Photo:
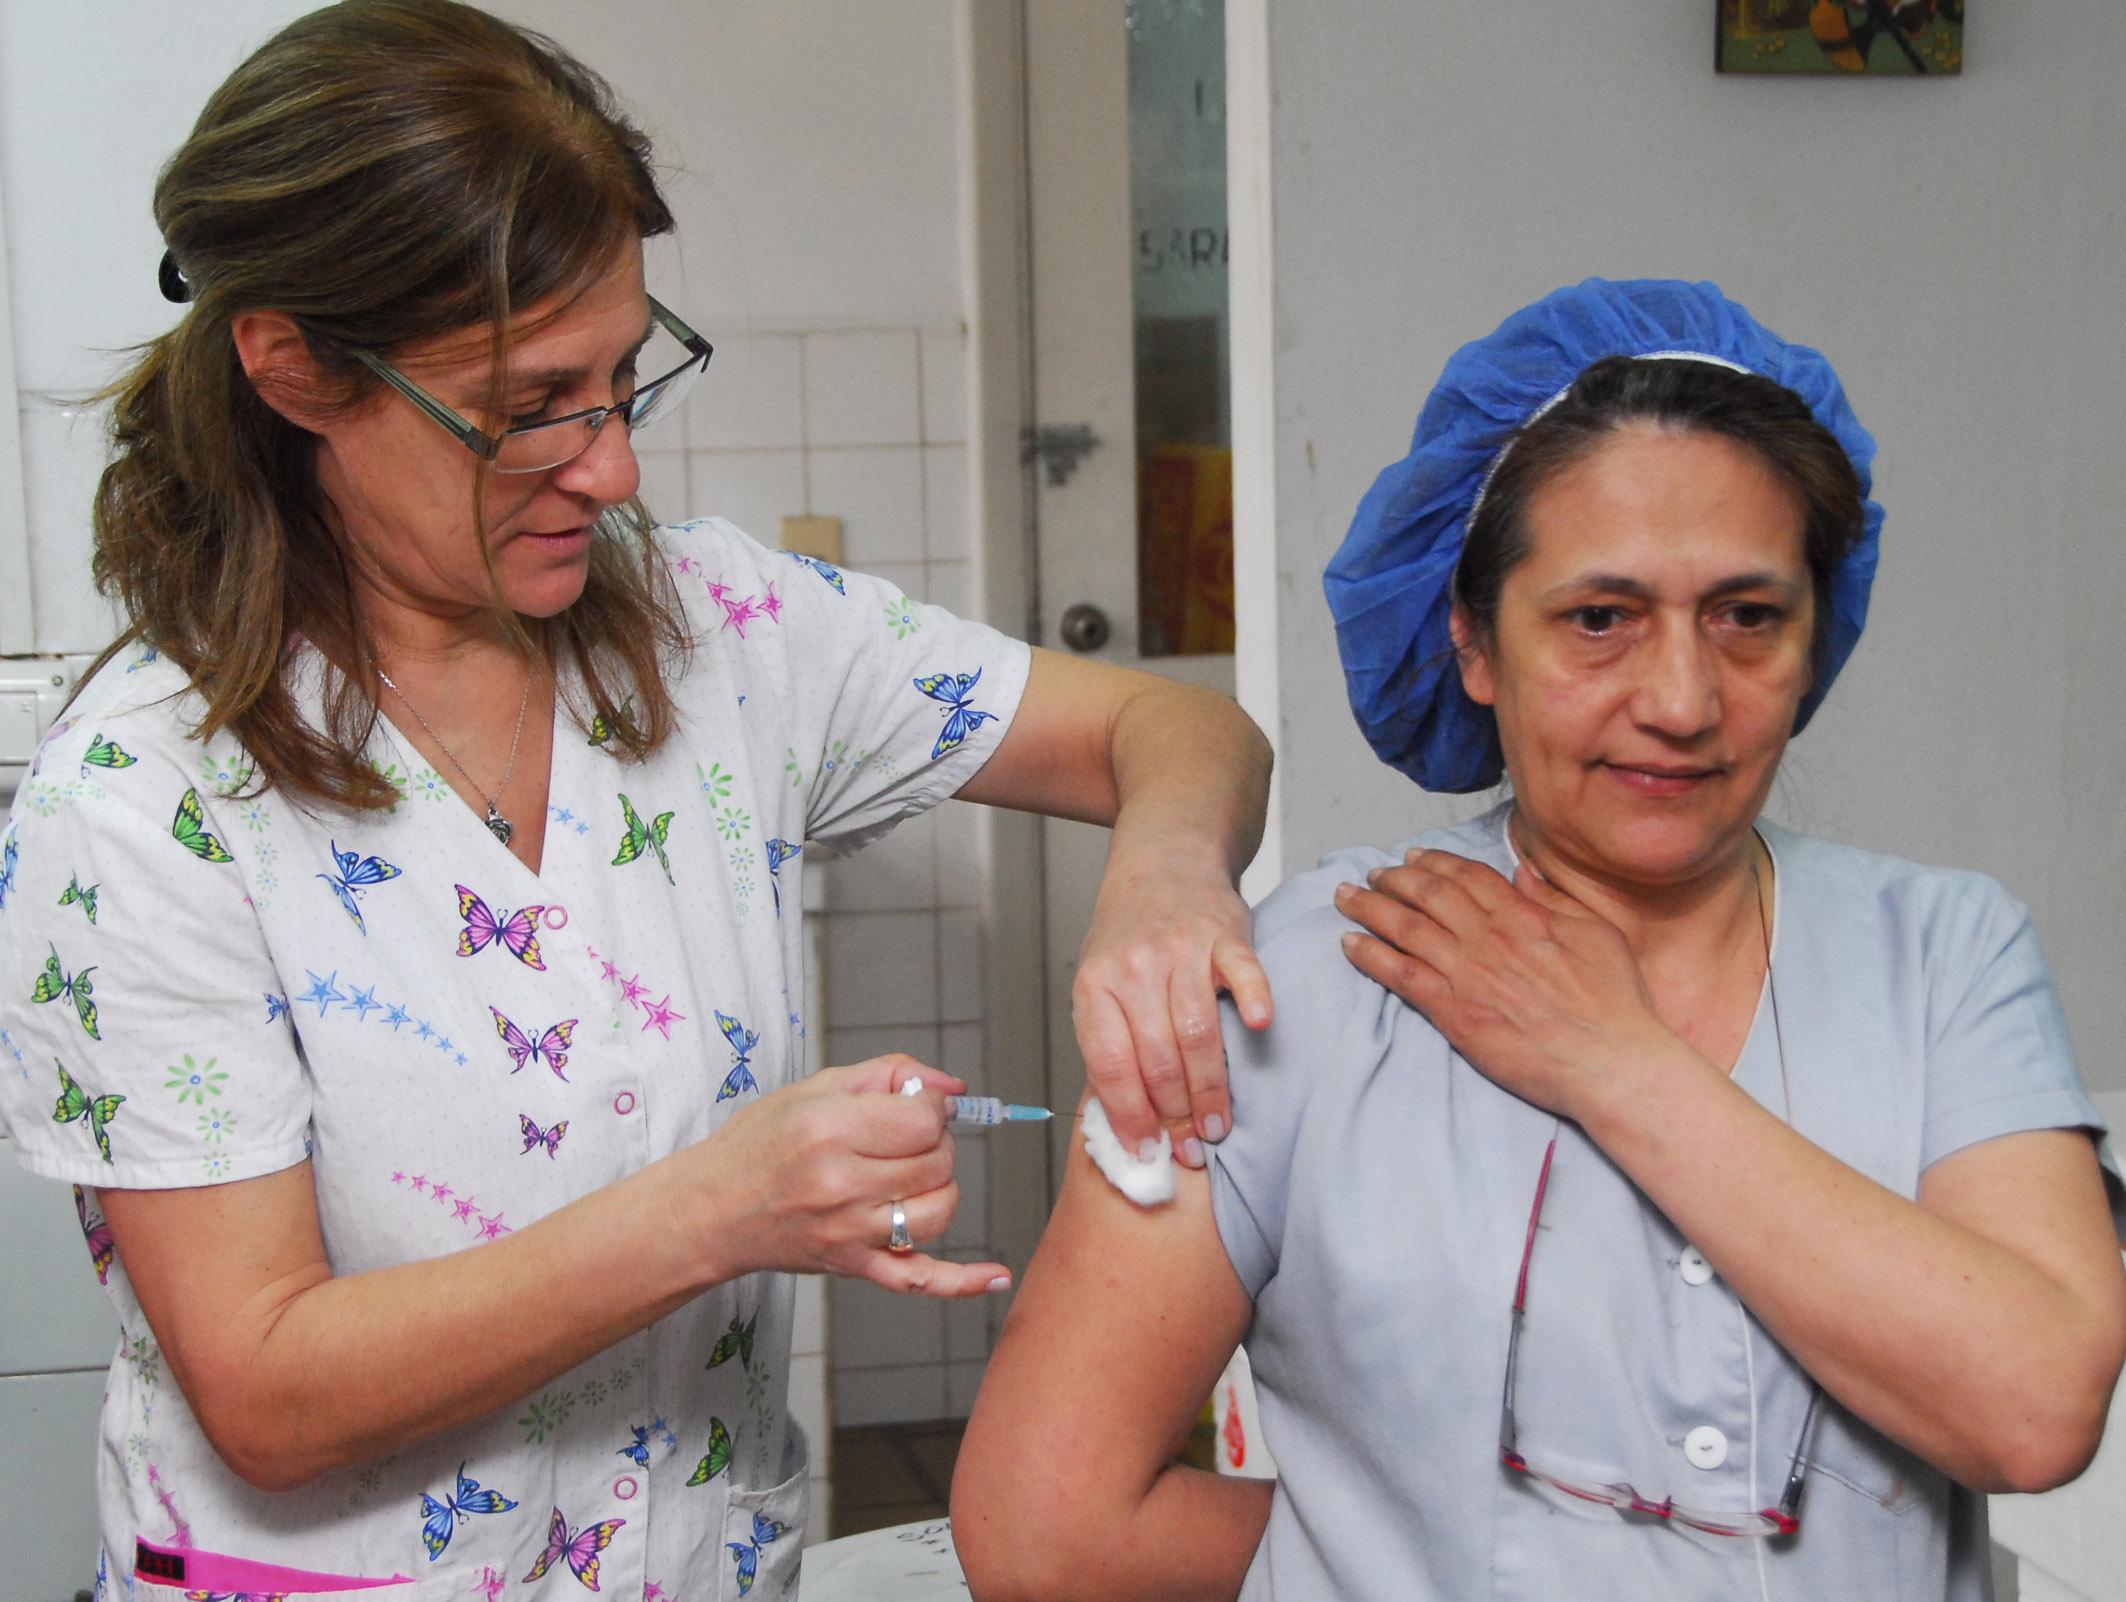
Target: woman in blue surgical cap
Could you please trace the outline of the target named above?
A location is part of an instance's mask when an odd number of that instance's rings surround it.
[[[1981,1598],[1989,1594],[1983,1491],[2044,1489],[2076,1476],[2094,1453],[2126,1343],[2120,1188],[2025,910],[1992,881],[1801,837],[1759,817],[1786,745],[1820,703],[1862,628],[1882,515],[1868,496],[1873,448],[1823,357],[1772,335],[1710,285],[1590,282],[1552,294],[1455,356],[1420,416],[1411,453],[1376,483],[1326,578],[1354,708],[1377,753],[1428,789],[1466,793],[1509,778],[1511,800],[1391,850],[1349,850],[1285,884],[1257,911],[1256,938],[1282,1006],[1266,1036],[1228,1029],[1237,1129],[1166,1209],[1136,1210],[1080,1155],[999,1345],[958,1466],[955,1529],[976,1596],[1462,1598]],[[1169,1466],[1181,1432],[1244,1337],[1280,1478],[1273,1487]]]

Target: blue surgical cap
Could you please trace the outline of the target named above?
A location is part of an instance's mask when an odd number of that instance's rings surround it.
[[[1869,498],[1874,442],[1855,417],[1834,369],[1818,351],[1782,340],[1710,283],[1591,280],[1558,290],[1507,318],[1495,332],[1456,351],[1420,411],[1409,454],[1379,474],[1323,578],[1352,708],[1375,754],[1431,791],[1458,793],[1489,787],[1502,775],[1503,757],[1492,711],[1471,701],[1463,689],[1449,631],[1453,579],[1474,511],[1490,473],[1518,430],[1562,396],[1589,365],[1610,357],[1698,357],[1768,377],[1796,393],[1845,449]],[[1793,723],[1798,734],[1824,697],[1863,631],[1884,511],[1867,497],[1861,538],[1833,571],[1823,659]]]

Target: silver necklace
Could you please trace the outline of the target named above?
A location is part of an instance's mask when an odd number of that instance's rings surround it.
[[[514,826],[499,810],[493,797],[481,787],[437,732],[389,675],[378,668],[378,677],[401,701],[486,805],[485,826],[507,848],[514,832]],[[496,788],[496,795],[505,792],[517,759],[533,674],[528,664],[526,680],[517,715],[508,764]]]

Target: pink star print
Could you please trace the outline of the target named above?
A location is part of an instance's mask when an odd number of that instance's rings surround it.
[[[501,1214],[497,1214],[483,1218],[480,1228],[480,1237],[485,1240],[496,1240],[503,1234],[511,1232],[510,1227],[501,1223]]]
[[[682,556],[676,561],[675,566],[680,573],[690,575],[699,571],[699,563],[690,556]]]
[[[644,1032],[654,1026],[667,1042],[670,1038],[669,1028],[672,1023],[685,1020],[686,1015],[678,1014],[670,1008],[668,995],[658,1003],[645,1006],[646,1017],[643,1027]]]
[[[730,592],[730,586],[717,581],[706,581],[707,589],[712,599],[720,603],[725,601]]]
[[[643,1593],[643,1602],[676,1602],[676,1598],[655,1581],[645,1582]]]
[[[601,978],[608,982],[618,982],[617,965],[609,959],[601,962]]]
[[[631,1005],[641,1004],[641,998],[646,994],[646,987],[641,984],[637,975],[621,982],[621,988],[624,1000]]]
[[[483,1565],[482,1575],[472,1588],[473,1592],[484,1593],[487,1602],[496,1602],[507,1583],[506,1576],[498,1572],[490,1566]]]
[[[427,1182],[425,1176],[412,1176],[410,1183],[417,1193],[426,1193]]]
[[[745,637],[745,625],[761,615],[758,598],[748,596],[736,602],[726,599],[720,600],[726,615],[725,630],[736,629],[743,641]]]
[[[477,1209],[477,1203],[468,1197],[460,1197],[454,1205],[453,1209],[455,1218],[462,1221],[468,1219]]]
[[[440,1182],[433,1185],[431,1191],[432,1197],[439,1203],[446,1203],[449,1196],[453,1193],[451,1188],[445,1183]]]
[[[772,579],[768,584],[765,596],[758,603],[759,611],[773,621],[779,622],[779,614],[783,604],[776,593]]]
[[[393,1171],[389,1181],[396,1186],[404,1183],[406,1177],[404,1171]]]

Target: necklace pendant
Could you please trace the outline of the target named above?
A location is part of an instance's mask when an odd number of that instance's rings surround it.
[[[490,801],[484,821],[485,825],[503,846],[507,847],[514,833],[514,827]]]

